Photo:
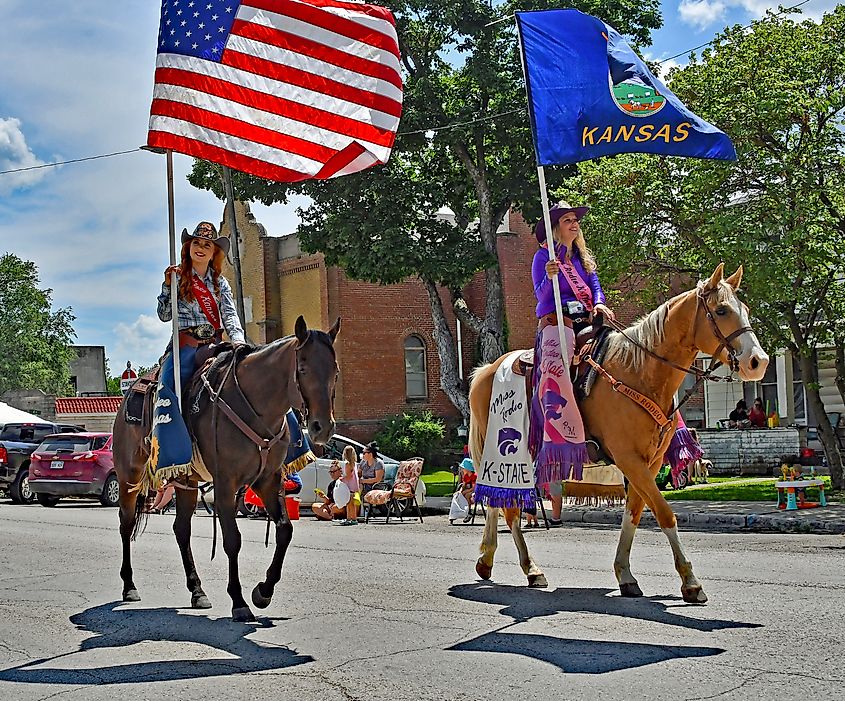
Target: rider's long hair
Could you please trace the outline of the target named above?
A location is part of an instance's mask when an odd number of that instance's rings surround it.
[[[573,248],[576,250],[584,268],[585,272],[590,273],[596,271],[597,267],[594,255],[588,247],[584,237],[583,232],[580,227],[577,235],[573,242]],[[555,241],[559,242],[558,234],[559,232],[559,223],[556,223],[553,230]]]
[[[190,255],[191,238],[182,246],[181,253],[179,288],[179,297],[184,300],[190,302],[195,301],[192,287],[193,267]],[[219,280],[225,255],[222,249],[215,244],[213,247],[213,257],[209,264],[212,274],[215,295],[219,296],[220,292]]]

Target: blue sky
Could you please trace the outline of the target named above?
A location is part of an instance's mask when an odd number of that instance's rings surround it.
[[[104,345],[113,371],[120,371],[129,359],[135,364],[152,365],[166,345],[169,328],[155,317],[155,302],[168,260],[165,157],[139,152],[116,157],[0,176],[0,253],[8,251],[38,264],[42,285],[52,288],[55,307],[73,307],[78,344]],[[0,171],[131,149],[145,143],[159,18],[159,4],[153,0],[0,0],[0,64],[3,68],[0,89]],[[660,60],[707,41],[726,24],[746,23],[777,4],[758,0],[702,0],[695,2],[663,2],[664,27],[656,33],[645,57]],[[191,227],[200,219],[221,220],[222,204],[213,195],[190,188],[185,179],[191,164],[189,158],[175,155],[176,228]],[[272,235],[287,233],[296,226],[294,207],[253,205],[253,211]],[[816,17],[837,4],[831,0],[812,0],[802,7],[807,15]]]

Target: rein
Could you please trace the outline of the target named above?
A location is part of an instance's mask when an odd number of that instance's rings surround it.
[[[227,366],[222,378],[216,390],[207,378],[208,369],[199,376],[208,392],[212,408],[212,430],[214,437],[214,463],[211,476],[216,480],[218,471],[217,456],[217,432],[218,408],[248,438],[255,444],[259,451],[260,463],[258,472],[247,482],[251,485],[263,474],[268,462],[270,451],[282,440],[288,429],[286,418],[283,416],[279,431],[274,434],[265,424],[245,395],[239,383],[236,368],[238,359],[237,352],[233,350],[231,362]],[[241,401],[246,405],[252,414],[253,419],[257,420],[264,432],[272,434],[270,438],[263,438],[242,419],[220,395],[230,375]],[[212,550],[211,560],[213,560],[216,552],[217,534],[217,511],[215,508]],[[293,348],[295,353],[306,344],[302,343]],[[298,369],[295,373],[296,384],[299,389]]]
[[[701,285],[696,291],[696,314],[701,305],[713,332],[720,343],[713,355],[707,371],[694,366],[686,368],[661,356],[627,334],[625,328],[617,322],[608,320],[606,323],[623,336],[627,341],[658,361],[676,370],[696,377],[696,381],[667,416],[653,400],[615,378],[593,359],[590,353],[592,342],[588,344],[582,353],[574,359],[573,364],[577,364],[582,361],[587,363],[601,376],[609,382],[613,390],[622,393],[643,408],[653,419],[660,429],[661,439],[672,423],[674,415],[690,398],[704,381],[721,382],[734,382],[734,377],[714,377],[713,373],[725,363],[716,359],[723,349],[728,352],[728,366],[732,373],[739,370],[739,362],[732,341],[747,332],[754,332],[750,326],[742,326],[726,337],[719,327],[707,303],[707,297],[716,290],[705,291]]]

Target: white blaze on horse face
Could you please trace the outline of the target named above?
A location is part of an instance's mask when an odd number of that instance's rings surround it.
[[[743,381],[758,381],[763,378],[769,362],[769,357],[763,349],[755,333],[749,330],[741,334],[733,340],[732,344],[736,350],[739,367],[738,374]],[[731,305],[739,320],[739,327],[751,327],[747,308],[734,293],[731,298]]]

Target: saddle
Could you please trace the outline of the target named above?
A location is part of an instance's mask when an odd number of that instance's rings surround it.
[[[149,436],[152,430],[153,405],[160,372],[160,366],[156,366],[148,373],[137,379],[130,387],[125,405],[125,420],[129,423],[140,424],[145,435]],[[196,369],[192,377],[183,388],[182,406],[185,407],[185,400],[189,395],[195,378],[204,371],[217,355],[231,348],[231,343],[219,343],[202,346],[198,349],[196,357]]]

